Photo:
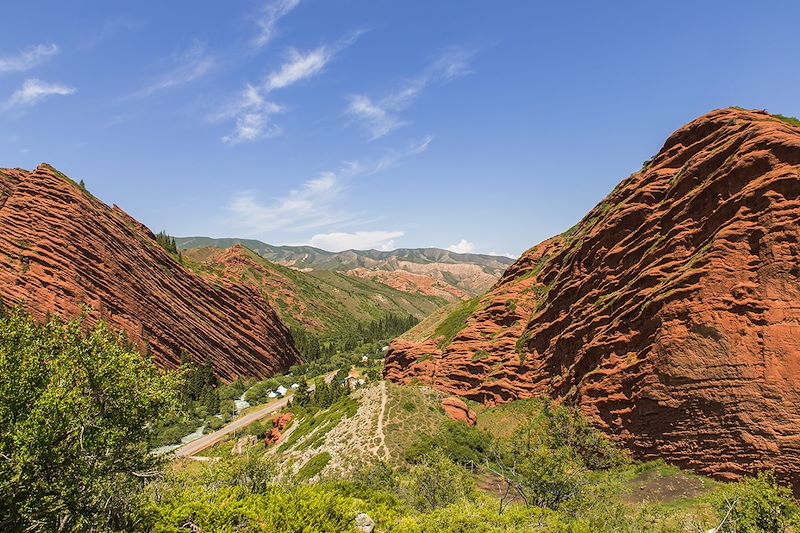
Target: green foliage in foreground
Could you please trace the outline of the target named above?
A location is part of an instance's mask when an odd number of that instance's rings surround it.
[[[180,404],[177,390],[185,391],[185,375],[161,374],[104,325],[88,328],[80,320],[64,324],[54,319],[40,326],[18,312],[0,319],[0,531],[10,531],[275,532],[354,532],[354,516],[366,511],[377,524],[376,531],[423,532],[492,532],[611,533],[705,531],[713,527],[720,532],[797,532],[800,521],[797,503],[770,473],[723,487],[694,501],[688,513],[685,501],[672,504],[632,503],[624,499],[627,484],[646,468],[631,461],[594,430],[575,411],[540,400],[521,404],[514,432],[492,437],[473,428],[445,423],[439,432],[427,435],[407,453],[411,463],[365,465],[349,478],[325,479],[325,468],[333,459],[327,450],[313,456],[294,476],[278,468],[270,452],[260,447],[243,456],[221,455],[218,463],[175,462],[162,475],[157,460],[147,453],[148,440],[157,420]],[[295,405],[299,435],[317,434],[356,412],[357,401],[347,396],[335,398],[328,408]],[[503,494],[482,492],[475,481],[487,475]],[[321,475],[320,483],[307,483]]]
[[[158,462],[146,452],[150,425],[177,406],[174,378],[161,374],[104,324],[88,329],[78,320],[67,323],[52,319],[40,326],[19,311],[0,318],[0,512],[0,531],[63,531],[130,530],[136,527],[135,511],[138,507],[143,478],[150,474]]]
[[[773,473],[761,473],[755,478],[727,486],[714,496],[713,505],[723,520],[718,527],[717,533],[732,533],[741,532],[762,533],[786,531],[788,525],[793,525],[796,532],[800,526],[800,515],[798,507],[791,497],[791,491],[778,486]]]

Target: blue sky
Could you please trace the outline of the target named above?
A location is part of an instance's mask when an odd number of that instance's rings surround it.
[[[16,2],[5,5],[0,51],[0,166],[31,168],[46,161],[87,185],[103,201],[117,204],[156,231],[163,229],[174,235],[246,236],[277,244],[311,244],[329,249],[438,246],[463,251],[516,254],[574,224],[621,180],[657,151],[669,134],[684,123],[715,108],[736,105],[791,115],[800,115],[797,25],[800,9],[792,2],[527,2],[333,0],[77,2]]]

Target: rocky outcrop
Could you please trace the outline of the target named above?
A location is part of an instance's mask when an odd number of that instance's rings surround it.
[[[240,376],[265,378],[296,363],[298,355],[288,330],[256,290],[234,283],[210,283],[183,266],[161,248],[150,231],[116,206],[110,208],[59,172],[42,164],[33,173],[17,169],[0,170],[0,297],[5,305],[21,305],[39,319],[52,314],[68,318],[82,314],[85,305],[91,308],[86,319],[91,323],[101,318],[125,333],[131,342],[163,368],[175,368],[185,356],[200,362],[210,359],[216,376],[229,382]]]
[[[543,394],[575,405],[599,427],[642,458],[661,458],[718,478],[731,479],[769,467],[797,488],[800,483],[800,196],[800,128],[765,113],[728,109],[713,112],[676,131],[652,160],[620,184],[574,228],[527,251],[464,319],[450,315],[451,337],[438,336],[419,343],[395,342],[388,352],[384,375],[395,381],[421,380],[447,392],[490,404]]]
[[[471,427],[477,423],[477,416],[475,412],[471,410],[463,400],[457,397],[447,397],[440,403],[446,415],[452,420],[464,423]]]
[[[265,443],[266,446],[271,446],[280,442],[284,431],[289,426],[293,419],[292,413],[287,413],[276,415],[272,418],[272,427],[266,436]]]

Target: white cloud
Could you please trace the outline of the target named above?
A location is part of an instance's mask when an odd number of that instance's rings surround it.
[[[235,131],[221,139],[227,144],[236,144],[276,135],[281,129],[271,121],[270,115],[283,111],[283,106],[267,100],[267,95],[278,89],[284,89],[320,73],[330,61],[340,50],[354,42],[362,32],[356,32],[332,45],[324,45],[308,52],[303,53],[293,48],[288,50],[286,61],[275,70],[267,75],[264,81],[258,85],[248,84],[236,100],[228,104],[220,111],[211,117],[211,120],[236,119]]]
[[[216,59],[207,53],[205,46],[198,42],[194,42],[188,50],[173,59],[175,66],[160,77],[157,81],[135,93],[136,97],[146,97],[163,90],[169,89],[192,82],[209,74],[216,66]]]
[[[14,92],[6,103],[6,107],[29,106],[33,105],[45,98],[49,96],[64,96],[74,94],[77,89],[59,84],[50,84],[37,79],[26,79],[18,90]]]
[[[247,191],[237,194],[229,204],[228,209],[232,216],[231,222],[249,235],[261,235],[270,231],[281,230],[300,231],[306,229],[312,229],[348,220],[352,215],[336,210],[331,205],[339,197],[341,190],[338,176],[332,172],[324,172],[314,179],[307,181],[298,188],[290,191],[285,196],[266,203],[261,201],[254,191]]]
[[[269,120],[269,116],[264,113],[248,113],[237,117],[235,128],[233,134],[225,136],[222,139],[225,144],[233,145],[248,141],[252,141],[260,138],[276,136],[280,134],[280,128]]]
[[[338,170],[321,172],[318,177],[305,182],[299,188],[289,191],[286,195],[266,202],[259,198],[255,191],[244,191],[235,195],[226,207],[229,214],[228,223],[232,231],[245,236],[255,236],[264,238],[266,233],[279,230],[296,232],[342,224],[365,223],[362,212],[355,212],[341,208],[337,204],[345,189],[345,181],[356,176],[372,175],[385,170],[405,158],[414,156],[427,149],[433,139],[429,135],[405,150],[391,153],[376,161],[368,162],[353,160],[342,162]],[[237,139],[232,138],[226,142],[235,142]]]
[[[376,104],[368,97],[364,95],[355,95],[350,97],[350,103],[348,109],[348,113],[362,120],[370,135],[373,140],[384,136],[397,128],[411,124],[410,122],[404,121],[394,114],[390,113],[387,109]]]
[[[505,257],[514,259],[520,256],[520,254],[516,254],[511,252],[499,253],[492,251],[487,253],[487,255],[494,256]]]
[[[422,93],[430,85],[436,83],[445,83],[471,72],[469,65],[472,53],[460,48],[451,48],[443,53],[426,68],[423,73],[376,101],[365,95],[361,94],[350,96],[347,113],[362,123],[372,140],[382,137],[399,128],[412,123],[399,117],[398,113],[409,107]]]
[[[450,245],[446,249],[451,252],[464,254],[465,253],[475,253],[475,244],[464,239],[461,239],[457,244]]]
[[[289,49],[287,60],[278,70],[269,74],[264,85],[267,91],[287,87],[307,78],[309,78],[321,72],[333,56],[332,50],[324,46],[303,54],[295,49]]]
[[[341,251],[351,249],[363,250],[368,249],[376,249],[386,251],[394,249],[394,239],[404,236],[404,231],[359,231],[352,233],[338,232],[314,235],[309,241],[309,245],[331,251]]]
[[[40,44],[21,51],[16,56],[10,56],[0,57],[0,73],[5,72],[17,72],[29,70],[40,64],[48,58],[59,53],[59,47],[54,44]]]
[[[276,36],[276,25],[279,20],[290,12],[299,5],[300,0],[275,0],[267,3],[263,8],[261,16],[256,22],[259,28],[259,34],[253,39],[252,44],[259,49],[269,43]]]

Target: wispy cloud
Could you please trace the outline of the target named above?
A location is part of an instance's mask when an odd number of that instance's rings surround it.
[[[310,51],[304,52],[291,48],[287,50],[285,61],[276,69],[268,74],[260,85],[248,84],[233,102],[229,102],[218,112],[210,117],[213,120],[233,119],[236,123],[234,132],[222,138],[223,142],[231,145],[276,135],[280,132],[280,128],[272,120],[272,115],[283,111],[283,107],[267,99],[272,92],[289,87],[297,83],[320,74],[337,53],[355,41],[362,32],[356,32],[332,45],[324,45]]]
[[[188,50],[173,59],[174,66],[151,84],[136,92],[134,96],[139,97],[146,97],[163,90],[169,89],[195,81],[207,75],[216,67],[216,59],[208,53],[204,45],[195,41]]]
[[[244,114],[237,117],[233,134],[224,136],[222,139],[225,144],[232,145],[238,144],[244,142],[256,140],[260,138],[278,136],[281,132],[280,127],[273,123],[268,114],[255,112]]]
[[[376,101],[364,94],[357,94],[349,97],[347,113],[360,122],[369,134],[372,140],[382,137],[399,128],[412,123],[400,117],[399,113],[406,109],[430,86],[437,83],[442,84],[471,73],[470,63],[473,53],[461,48],[451,48],[440,55],[418,76],[405,82],[403,85]]]
[[[465,239],[461,239],[458,243],[451,245],[446,248],[449,251],[462,254],[475,252],[475,247],[474,243],[470,242]]]
[[[17,55],[0,57],[0,73],[7,72],[17,72],[29,70],[35,67],[59,52],[59,47],[54,44],[40,44],[21,51]]]
[[[325,172],[316,178],[304,183],[297,189],[292,190],[285,196],[266,203],[261,202],[254,191],[247,191],[237,194],[227,207],[233,218],[233,222],[249,235],[260,235],[270,231],[283,230],[305,230],[317,228],[346,220],[350,215],[332,208],[333,203],[339,196],[342,191],[338,176],[331,172]]]
[[[86,28],[84,32],[83,39],[79,47],[83,49],[92,49],[97,47],[106,41],[115,37],[125,32],[137,30],[144,26],[144,22],[124,14],[114,18],[108,19],[93,28]]]
[[[287,87],[300,81],[311,77],[321,72],[333,56],[334,50],[326,46],[322,46],[307,53],[302,53],[295,49],[289,49],[287,55],[287,59],[278,70],[269,74],[264,85],[264,90],[269,91]]]
[[[313,235],[307,244],[327,250],[336,252],[351,249],[363,250],[368,249],[376,249],[384,251],[395,249],[395,239],[402,237],[406,234],[402,231],[358,231],[353,233],[337,232]]]
[[[348,180],[360,176],[372,175],[386,170],[405,158],[414,156],[426,150],[432,141],[429,136],[403,150],[392,152],[375,161],[364,161],[352,160],[342,162],[337,170],[321,172],[316,178],[307,181],[297,188],[289,191],[285,196],[264,202],[255,191],[250,190],[237,193],[227,205],[228,223],[239,235],[263,237],[269,232],[278,231],[300,232],[343,224],[364,223],[364,213],[347,210],[340,206]]]
[[[260,48],[266,46],[275,36],[277,32],[276,26],[278,21],[298,6],[301,0],[274,0],[264,5],[260,17],[255,21],[260,31],[252,41],[253,46]]]
[[[5,105],[6,108],[12,108],[24,106],[31,106],[50,96],[65,96],[73,94],[77,91],[75,88],[56,83],[54,84],[48,83],[33,78],[25,80],[20,88],[15,91],[7,101]]]

